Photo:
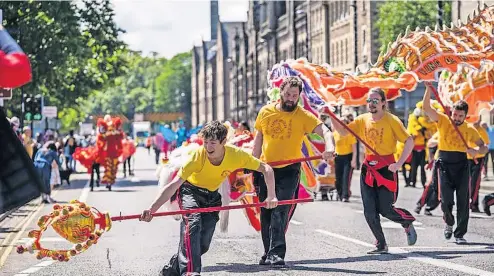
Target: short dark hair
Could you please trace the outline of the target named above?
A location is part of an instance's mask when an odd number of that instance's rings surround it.
[[[369,91],[369,95],[371,93],[375,93],[379,95],[380,95],[382,101],[386,101],[386,96],[384,90],[380,88],[373,88]]]
[[[200,134],[203,139],[218,140],[222,142],[226,139],[228,130],[227,131],[227,127],[217,120],[215,120],[205,124],[203,128],[201,129]]]
[[[465,111],[465,114],[468,114],[468,109],[469,109],[467,101],[461,100],[457,102],[453,105],[453,110],[464,111]]]
[[[302,80],[298,77],[295,76],[285,77],[280,87],[280,91],[283,91],[286,86],[288,85],[289,88],[294,87],[298,87],[299,91],[299,93],[301,93],[303,88],[303,84]]]

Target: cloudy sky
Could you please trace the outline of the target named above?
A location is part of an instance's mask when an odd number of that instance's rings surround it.
[[[162,56],[169,58],[178,53],[190,50],[194,44],[200,43],[202,37],[207,41],[210,37],[210,14],[209,1],[205,0],[113,0],[114,7],[116,15],[116,21],[119,26],[128,32],[122,35],[123,40],[128,43],[133,50],[138,50],[148,53],[152,51],[158,52]],[[248,0],[219,0],[219,6],[220,20],[225,21],[242,21],[247,19]]]

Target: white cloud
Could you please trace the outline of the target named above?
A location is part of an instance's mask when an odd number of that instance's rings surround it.
[[[115,18],[119,27],[127,31],[122,37],[129,45],[131,49],[143,51],[145,53],[153,51],[157,52],[162,56],[169,58],[178,53],[190,50],[194,44],[196,45],[200,43],[201,37],[205,40],[210,39],[210,2],[197,0],[193,1],[151,0],[113,0],[116,15]],[[220,19],[223,21],[241,21],[247,19],[248,0],[219,1],[220,9]]]

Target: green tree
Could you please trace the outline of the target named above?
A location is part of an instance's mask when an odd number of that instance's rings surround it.
[[[437,21],[437,1],[421,0],[406,0],[404,1],[387,1],[379,5],[378,19],[376,23],[376,27],[379,32],[379,41],[381,45],[381,51],[385,51],[388,44],[396,40],[397,37],[401,32],[403,35],[407,27],[414,31],[417,26],[423,29],[427,26],[434,28]],[[448,1],[443,1],[443,23],[449,25],[451,21],[451,3]]]
[[[30,59],[33,73],[33,81],[22,88],[25,93],[35,94],[42,93],[45,97],[45,102],[50,105],[56,105],[62,113],[58,115],[71,114],[80,114],[76,116],[69,116],[64,119],[64,127],[74,127],[77,122],[79,115],[83,115],[79,110],[80,99],[86,97],[95,89],[100,89],[106,85],[115,77],[122,74],[125,70],[125,61],[122,57],[126,50],[125,44],[117,38],[120,31],[114,21],[114,13],[109,0],[102,0],[94,1],[84,0],[76,3],[72,1],[4,1],[0,3],[0,7],[3,11],[4,19],[3,24],[19,43]],[[18,90],[6,107],[19,116],[21,112],[20,107],[21,94]]]

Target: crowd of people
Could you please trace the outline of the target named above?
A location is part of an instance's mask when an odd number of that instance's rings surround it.
[[[389,112],[384,91],[380,89],[373,89],[368,93],[367,106],[368,112],[355,118],[349,113],[340,118],[331,116],[324,122],[297,104],[302,90],[302,82],[296,77],[286,77],[280,87],[280,101],[265,105],[259,113],[254,128],[255,135],[252,155],[241,153],[226,142],[227,126],[217,121],[207,123],[201,132],[204,145],[191,153],[191,158],[183,165],[174,179],[163,187],[155,201],[141,215],[142,221],[151,221],[153,215],[165,202],[176,196],[184,209],[219,206],[218,195],[219,186],[226,173],[242,168],[252,171],[257,194],[260,200],[266,202],[266,207],[261,209],[261,234],[265,252],[259,260],[259,265],[283,265],[287,247],[285,237],[289,221],[297,204],[277,206],[278,200],[292,199],[297,197],[301,171],[299,163],[270,167],[267,163],[283,160],[290,160],[302,157],[301,147],[305,134],[316,133],[324,139],[325,149],[322,157],[329,163],[334,162],[338,199],[348,203],[351,196],[350,186],[352,171],[356,166],[356,144],[358,139],[366,146],[364,161],[360,169],[360,188],[364,209],[364,216],[376,241],[376,247],[367,254],[383,254],[388,252],[388,246],[379,220],[380,215],[402,225],[408,245],[414,245],[418,237],[413,224],[415,217],[406,209],[395,207],[398,191],[398,171],[407,171],[404,186],[415,187],[417,182],[418,166],[424,169],[432,167],[434,174],[428,183],[424,172],[420,174],[425,193],[436,199],[436,206],[441,206],[445,225],[444,238],[451,239],[454,235],[456,244],[465,244],[470,209],[479,212],[478,195],[481,171],[486,176],[487,153],[494,151],[493,141],[494,129],[480,122],[472,124],[465,121],[469,106],[461,100],[452,106],[450,112],[436,110],[431,102],[429,88],[425,93],[421,109],[423,117],[427,119],[434,128],[413,130],[416,126],[406,128],[400,119]],[[186,273],[201,273],[201,256],[208,250],[218,218],[218,212],[205,214],[197,213],[182,217],[179,251],[162,270],[162,275],[182,275]],[[489,214],[489,205],[494,205],[494,193],[483,199],[484,211]],[[455,220],[452,210],[457,205],[457,228],[453,231]],[[159,138],[151,141],[162,151],[163,147]],[[463,145],[456,130],[460,133],[468,145]],[[429,204],[422,197],[418,204]],[[425,158],[429,158],[430,164],[424,166]],[[190,231],[195,228],[202,229],[200,233]],[[237,158],[237,162],[232,162],[231,157]],[[456,202],[453,196],[456,190]]]

